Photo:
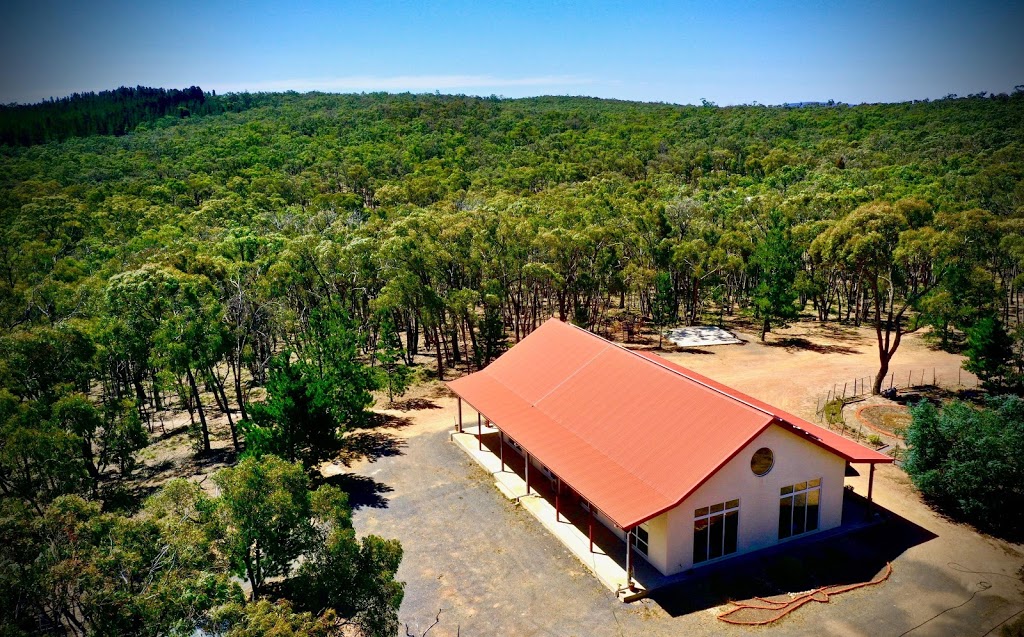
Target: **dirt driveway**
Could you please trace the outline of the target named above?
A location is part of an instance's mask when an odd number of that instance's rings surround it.
[[[887,466],[876,472],[875,501],[892,512],[898,524],[875,528],[867,534],[786,558],[790,569],[817,566],[839,553],[853,557],[878,547],[892,553],[893,575],[886,583],[836,597],[827,604],[811,604],[771,627],[755,629],[728,626],[715,618],[720,608],[694,602],[696,589],[680,589],[658,599],[624,606],[602,587],[541,525],[498,493],[489,477],[447,439],[455,414],[455,402],[436,387],[411,401],[409,411],[389,411],[390,424],[364,433],[368,459],[354,460],[351,467],[337,466],[337,481],[352,491],[357,531],[401,539],[406,553],[398,576],[408,583],[400,617],[414,635],[423,634],[441,609],[440,622],[429,635],[662,635],[747,634],[755,630],[778,635],[984,635],[1024,608],[1024,590],[1018,573],[1024,563],[1022,547],[978,534],[968,527],[943,520],[922,503],[901,471]],[[804,394],[871,368],[871,344],[862,332],[831,338],[826,334],[800,334],[812,347],[765,346],[755,342],[724,347],[711,354],[670,354],[671,359],[806,417],[814,402]],[[934,352],[912,336],[897,355],[897,364],[935,366],[955,375],[957,357]],[[709,576],[696,590],[722,586],[721,577]],[[864,478],[851,478],[856,490],[863,493]]]

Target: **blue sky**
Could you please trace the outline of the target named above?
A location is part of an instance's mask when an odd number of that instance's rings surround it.
[[[126,85],[177,87],[193,85],[220,92],[249,90],[402,91],[517,96],[564,94],[695,104],[704,98],[722,105],[757,102],[765,104],[832,99],[854,103],[943,97],[948,93],[1008,92],[1024,81],[1024,2],[714,2],[499,2],[495,1],[373,2],[200,2],[8,0],[0,8],[0,102],[25,101]]]

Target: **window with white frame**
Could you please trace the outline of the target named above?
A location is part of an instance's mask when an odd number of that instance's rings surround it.
[[[738,539],[738,524],[739,500],[737,499],[700,508],[695,510],[693,556],[693,563],[696,564],[724,556],[736,552]]]
[[[784,539],[817,530],[819,525],[819,511],[821,478],[780,488],[779,529],[779,540]]]
[[[646,524],[641,524],[634,529],[633,534],[633,544],[636,549],[645,556],[648,555],[649,545],[649,533]]]

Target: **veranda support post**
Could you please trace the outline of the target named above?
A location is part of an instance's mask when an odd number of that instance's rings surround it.
[[[627,586],[631,591],[635,590],[633,582],[632,546],[633,528],[631,527],[627,529],[626,538],[626,566]]]
[[[873,483],[875,468],[875,463],[871,463],[869,470],[869,479],[867,499],[866,514],[867,519],[871,518],[873,506],[872,502],[873,490]]]
[[[529,452],[525,452],[525,473],[526,491],[526,495],[530,495],[531,492],[530,487],[529,474],[530,464],[530,457]]]
[[[555,482],[555,522],[561,522],[561,514],[562,478],[554,478],[558,481]]]
[[[589,549],[592,554],[594,552],[593,545],[593,536],[594,514],[592,505],[588,505],[588,529]]]

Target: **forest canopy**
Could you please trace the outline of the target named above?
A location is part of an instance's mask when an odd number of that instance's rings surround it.
[[[497,353],[505,330],[516,340],[551,313],[598,331],[617,321],[655,320],[652,304],[660,276],[659,320],[690,323],[737,311],[753,313],[766,331],[802,310],[822,319],[878,327],[881,362],[895,353],[904,330],[930,324],[946,343],[985,315],[1012,327],[1019,317],[1024,157],[1024,91],[1019,93],[897,104],[714,108],[553,97],[514,100],[434,95],[247,94],[205,97],[214,114],[143,122],[125,136],[91,136],[26,147],[5,147],[0,154],[0,327],[12,333],[36,325],[85,324],[133,333],[135,352],[102,351],[116,358],[134,356],[131,374],[173,370],[173,360],[152,349],[158,315],[172,307],[220,323],[225,334],[193,334],[211,348],[188,355],[256,364],[251,374],[260,380],[271,355],[318,306],[335,303],[357,323],[372,351],[382,320],[402,334],[410,363],[422,344],[436,355],[438,368],[483,364]],[[156,267],[172,286],[193,286],[188,299],[164,299],[146,324],[138,314],[125,326],[116,311],[127,280],[143,285]]]
[[[750,318],[764,337],[799,316],[874,328],[880,360],[873,388],[878,391],[905,333],[926,328],[940,347],[966,346],[988,386],[1020,392],[1024,361],[1020,298],[1024,276],[1024,92],[897,104],[714,107],[639,103],[568,97],[510,99],[437,95],[213,94],[125,89],[0,111],[0,396],[0,585],[4,617],[26,632],[60,624],[70,634],[130,634],[135,622],[186,635],[201,626],[249,627],[271,623],[329,635],[354,620],[369,634],[394,632],[402,586],[394,580],[402,548],[386,539],[355,537],[344,492],[315,486],[316,468],[342,445],[345,430],[364,425],[377,388],[394,400],[417,375],[438,378],[481,368],[552,315],[606,335],[742,316]],[[125,504],[126,487],[160,412],[186,410],[196,455],[211,453],[208,412],[221,412],[229,424],[232,450],[246,458],[215,478],[223,493],[215,499],[179,482],[144,503]],[[162,559],[152,546],[178,547],[185,557],[160,575],[172,605],[112,605],[89,591],[118,596],[114,569],[92,571],[95,587],[52,602],[53,573],[71,559],[47,543],[61,534],[81,538],[73,548],[109,567],[107,537],[140,566]],[[280,497],[304,536],[286,538],[289,550],[256,567],[267,531],[235,505],[268,493],[273,485],[289,488]],[[268,577],[286,576],[286,602],[259,599]],[[190,526],[168,527],[175,507],[188,509]],[[247,604],[231,574],[248,580],[255,599]],[[142,566],[132,576],[150,586]],[[254,496],[234,484],[258,485]]]

